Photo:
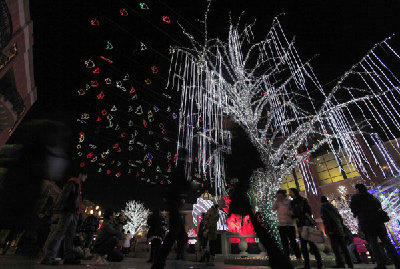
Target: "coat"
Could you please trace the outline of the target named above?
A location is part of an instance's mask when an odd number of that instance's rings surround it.
[[[122,237],[123,233],[123,225],[119,223],[117,223],[111,220],[106,220],[102,225],[102,226],[99,232],[94,245],[94,251],[98,254],[103,255],[108,254],[117,246],[119,241]]]
[[[61,197],[56,207],[56,211],[58,211],[58,213],[75,213],[79,214],[81,210],[81,187],[79,182],[78,184],[78,179],[74,178],[70,178],[64,186],[61,195]]]
[[[353,241],[356,247],[358,253],[367,252],[367,248],[366,248],[365,244],[368,244],[368,242],[356,236],[356,237],[353,238]]]
[[[274,204],[272,205],[271,209],[277,212],[278,224],[278,226],[293,226],[294,224],[292,217],[292,214],[290,206],[290,200],[286,197],[283,201],[275,200]]]
[[[217,238],[217,225],[219,218],[219,210],[214,210],[210,212],[210,215],[207,211],[208,218],[207,216],[206,222],[206,226],[207,234],[206,236],[208,240],[216,240]]]
[[[321,217],[323,221],[325,227],[325,231],[328,235],[341,236],[345,236],[345,231],[342,217],[341,216],[337,209],[330,203],[326,202],[321,204],[321,210],[320,208]]]
[[[375,233],[376,231],[384,229],[384,223],[379,217],[379,212],[382,208],[380,201],[371,194],[367,192],[365,193],[360,193],[354,194],[351,198],[350,207],[354,217],[358,218],[359,226],[362,232],[366,234],[371,233]]]
[[[291,209],[293,214],[293,218],[297,219],[296,220],[297,227],[310,226],[311,224],[310,222],[312,214],[311,208],[306,198],[299,196],[291,201],[290,204]]]

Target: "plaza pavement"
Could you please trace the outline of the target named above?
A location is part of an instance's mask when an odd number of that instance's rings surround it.
[[[116,269],[150,269],[151,264],[147,263],[145,259],[141,258],[125,258],[123,262],[119,263],[110,263],[110,265],[101,266],[95,265],[93,260],[85,261],[80,265],[58,265],[56,266],[40,265],[38,260],[32,260],[24,257],[13,255],[7,255],[5,256],[0,256],[0,269],[52,269],[56,268],[69,269],[93,269],[97,268],[101,269],[105,268]],[[227,269],[242,269],[246,268],[251,269],[267,269],[270,267],[264,266],[245,266],[227,265],[217,261],[216,266],[207,266],[203,264],[195,262],[168,260],[166,269]],[[372,269],[377,265],[362,265],[356,264],[354,268],[361,268]],[[393,265],[388,267],[388,269],[394,269]]]

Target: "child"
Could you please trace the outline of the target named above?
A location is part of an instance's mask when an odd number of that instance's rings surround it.
[[[367,248],[366,248],[365,244],[368,244],[367,241],[366,241],[362,239],[356,235],[353,235],[353,241],[356,247],[357,251],[360,255],[362,261],[367,264],[369,263],[368,260],[366,252],[367,252]]]

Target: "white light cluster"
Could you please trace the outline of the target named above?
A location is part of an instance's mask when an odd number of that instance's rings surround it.
[[[193,206],[192,214],[194,226],[198,226],[198,220],[202,213],[206,213],[212,206],[214,204],[212,200],[208,200],[200,198],[197,198],[197,202]],[[226,219],[227,221],[227,215],[224,211],[219,209],[219,219],[217,225],[217,230],[227,230]]]
[[[127,225],[123,225],[125,230],[130,232],[133,236],[140,232],[142,232],[146,229],[147,225],[147,218],[149,214],[149,210],[141,203],[133,200],[126,203],[125,211],[124,209],[123,211],[124,213],[128,219]]]
[[[363,149],[363,143],[370,152],[375,163],[379,164],[367,141],[369,135],[362,131],[364,125],[380,127],[385,135],[384,139],[395,139],[392,129],[386,124],[385,117],[390,120],[395,128],[400,130],[400,116],[399,87],[400,81],[377,55],[381,50],[398,62],[400,58],[386,40],[373,47],[371,51],[340,78],[330,91],[326,91],[319,82],[310,64],[301,60],[294,46],[294,41],[288,41],[277,18],[275,18],[266,38],[258,43],[253,41],[252,24],[242,28],[238,25],[230,25],[228,40],[210,39],[206,36],[204,45],[197,41],[183,29],[192,44],[191,48],[176,47],[171,60],[169,86],[181,92],[181,104],[179,122],[178,147],[185,147],[191,156],[197,156],[199,170],[211,180],[215,187],[217,196],[221,194],[225,177],[222,152],[229,151],[230,139],[229,133],[224,130],[222,124],[224,116],[228,116],[243,127],[258,150],[264,162],[264,171],[258,171],[264,176],[258,176],[260,192],[269,193],[265,198],[271,200],[275,195],[270,190],[276,191],[295,166],[299,166],[308,192],[316,194],[316,189],[308,167],[307,160],[311,154],[326,144],[339,164],[339,156],[343,155],[347,164],[353,163],[359,171],[365,175],[375,173]]]

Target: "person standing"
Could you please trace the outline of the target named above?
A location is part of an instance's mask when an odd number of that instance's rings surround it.
[[[365,234],[366,240],[370,246],[377,263],[377,268],[380,269],[385,268],[385,258],[378,244],[378,237],[379,237],[390,258],[394,264],[396,269],[400,269],[400,262],[399,257],[387,234],[387,231],[384,223],[388,221],[389,219],[388,215],[383,211],[381,202],[367,191],[367,187],[363,184],[356,184],[355,188],[358,192],[351,197],[350,207],[353,214],[358,220],[361,231]]]
[[[338,211],[328,200],[326,196],[321,196],[321,210],[320,208],[321,215],[325,228],[325,232],[328,236],[330,240],[332,249],[334,253],[336,261],[336,268],[343,268],[345,267],[342,255],[341,253],[343,253],[348,268],[353,268],[353,264],[348,250],[346,245],[345,236],[345,228],[343,223],[343,219]]]
[[[151,241],[150,259],[146,262],[153,262],[158,255],[161,244],[163,237],[164,232],[163,225],[163,219],[160,213],[159,209],[155,209],[152,214],[148,217],[147,224],[149,228],[147,235],[147,240]]]
[[[61,196],[56,208],[56,212],[59,216],[59,220],[55,229],[49,236],[45,244],[44,251],[44,257],[41,262],[42,264],[55,265],[59,263],[56,259],[56,257],[62,241],[64,238],[64,264],[80,264],[80,259],[74,258],[73,245],[73,237],[74,237],[82,204],[81,184],[85,182],[87,176],[86,172],[80,171],[77,177],[70,178],[65,185],[62,191]]]
[[[301,229],[306,226],[315,226],[315,222],[312,218],[311,208],[306,198],[304,198],[301,196],[296,188],[289,188],[289,196],[293,199],[290,204],[294,219],[296,220],[296,224],[298,228],[299,232],[301,232]],[[319,269],[324,268],[322,262],[321,256],[319,251],[317,247],[314,242],[305,239],[300,236],[301,250],[303,255],[304,261],[304,269],[310,269],[310,265],[309,254],[307,244],[310,246],[310,250],[314,255],[316,259],[317,263],[317,268]]]
[[[208,241],[209,247],[209,251],[210,255],[206,255],[206,259],[207,265],[209,265],[213,266],[215,261],[216,248],[217,238],[217,225],[219,218],[219,207],[218,205],[214,205],[207,211],[206,216],[207,214],[205,226],[206,232],[206,237]]]
[[[169,212],[169,231],[163,242],[162,246],[160,248],[159,255],[157,255],[151,268],[154,269],[161,269],[165,267],[167,257],[172,248],[173,245],[176,240],[179,240],[179,235],[186,230],[185,228],[179,211],[184,201],[183,196],[190,185],[186,179],[186,170],[185,163],[188,162],[188,158],[187,151],[183,148],[178,149],[178,159],[176,167],[173,174],[171,176],[171,184],[169,184],[166,197],[166,206]]]
[[[290,207],[290,201],[287,197],[286,190],[278,190],[276,194],[276,199],[273,204],[271,208],[272,210],[276,211],[278,220],[278,228],[283,247],[286,255],[290,259],[289,243],[293,250],[297,259],[297,266],[300,267],[302,263],[301,254],[298,244],[296,241],[296,232],[293,221],[292,217],[292,213]]]
[[[132,235],[129,230],[128,232],[124,234],[123,237],[122,253],[123,253],[125,257],[128,256],[128,255],[130,251]]]

